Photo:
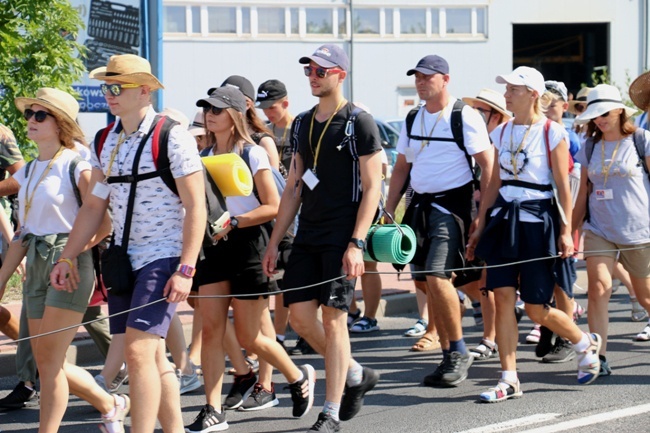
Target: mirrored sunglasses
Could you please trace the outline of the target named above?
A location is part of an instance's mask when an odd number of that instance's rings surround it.
[[[100,87],[102,94],[106,95],[110,92],[114,96],[118,96],[122,93],[122,89],[137,88],[141,86],[137,84],[101,84]]]

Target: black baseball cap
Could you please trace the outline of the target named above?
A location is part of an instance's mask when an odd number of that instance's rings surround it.
[[[219,87],[230,87],[235,88],[240,91],[243,95],[249,99],[254,102],[256,101],[256,94],[255,89],[252,83],[246,78],[242,76],[236,75],[232,75],[225,80]],[[210,88],[208,91],[208,95],[212,94],[216,88]]]
[[[332,68],[337,66],[345,71],[349,71],[349,58],[345,51],[339,46],[331,44],[326,44],[321,46],[310,56],[300,57],[299,63],[304,64],[308,64],[312,61],[325,68]]]
[[[201,99],[196,102],[196,106],[204,108],[212,106],[220,108],[233,108],[242,113],[246,113],[246,101],[242,92],[233,87],[218,87],[220,88],[215,88],[208,98]]]
[[[449,65],[445,59],[437,55],[428,55],[423,58],[417,63],[416,67],[407,71],[407,76],[413,75],[417,72],[420,72],[426,75],[432,75],[437,73],[444,74],[444,75],[449,74]]]
[[[266,81],[260,85],[258,89],[256,107],[261,109],[265,109],[270,107],[277,101],[287,96],[287,91],[285,85],[281,81],[274,79]]]

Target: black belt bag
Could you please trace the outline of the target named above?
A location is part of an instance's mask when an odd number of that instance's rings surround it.
[[[132,267],[129,256],[126,249],[119,245],[112,245],[101,254],[101,270],[102,280],[108,292],[114,295],[123,295],[132,293],[135,281]]]

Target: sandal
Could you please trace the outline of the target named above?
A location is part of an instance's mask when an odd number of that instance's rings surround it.
[[[417,323],[407,330],[404,334],[405,337],[421,337],[426,334],[426,329],[428,325],[427,321],[423,319],[420,319],[416,322]]]
[[[423,352],[435,350],[441,347],[437,336],[433,339],[426,335],[424,335],[411,347],[410,351],[415,352]]]
[[[497,348],[496,344],[492,345],[484,339],[482,339],[480,344],[477,347],[470,349],[470,355],[474,357],[474,360],[485,360],[491,358],[497,354]]]
[[[636,335],[635,339],[633,340],[638,341],[650,341],[650,323],[648,323],[643,330],[643,331]]]
[[[515,382],[512,382],[502,379],[498,383],[496,387],[490,389],[486,392],[480,394],[479,398],[480,402],[491,403],[501,402],[513,398],[519,398],[523,395],[519,381]]]

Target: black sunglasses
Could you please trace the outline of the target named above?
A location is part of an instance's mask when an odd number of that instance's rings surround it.
[[[304,69],[305,76],[310,76],[312,72],[315,72],[318,78],[322,78],[326,77],[329,73],[338,73],[343,71],[342,69],[334,68],[328,68],[330,69],[319,67],[305,66]]]
[[[212,106],[206,106],[208,107],[203,107],[203,111],[205,115],[206,114],[209,112],[210,112],[214,115],[218,116],[219,115],[223,112],[224,108]]]
[[[30,120],[33,116],[36,122],[40,123],[44,121],[48,115],[54,117],[51,113],[45,111],[39,110],[40,111],[35,111],[31,109],[26,109],[23,114],[23,116],[26,120]]]
[[[600,117],[604,118],[608,117],[611,112],[612,111],[609,111],[599,116]]]
[[[114,96],[118,96],[122,93],[122,89],[136,88],[141,86],[137,84],[101,84],[100,87],[102,94],[106,95],[110,92]]]

